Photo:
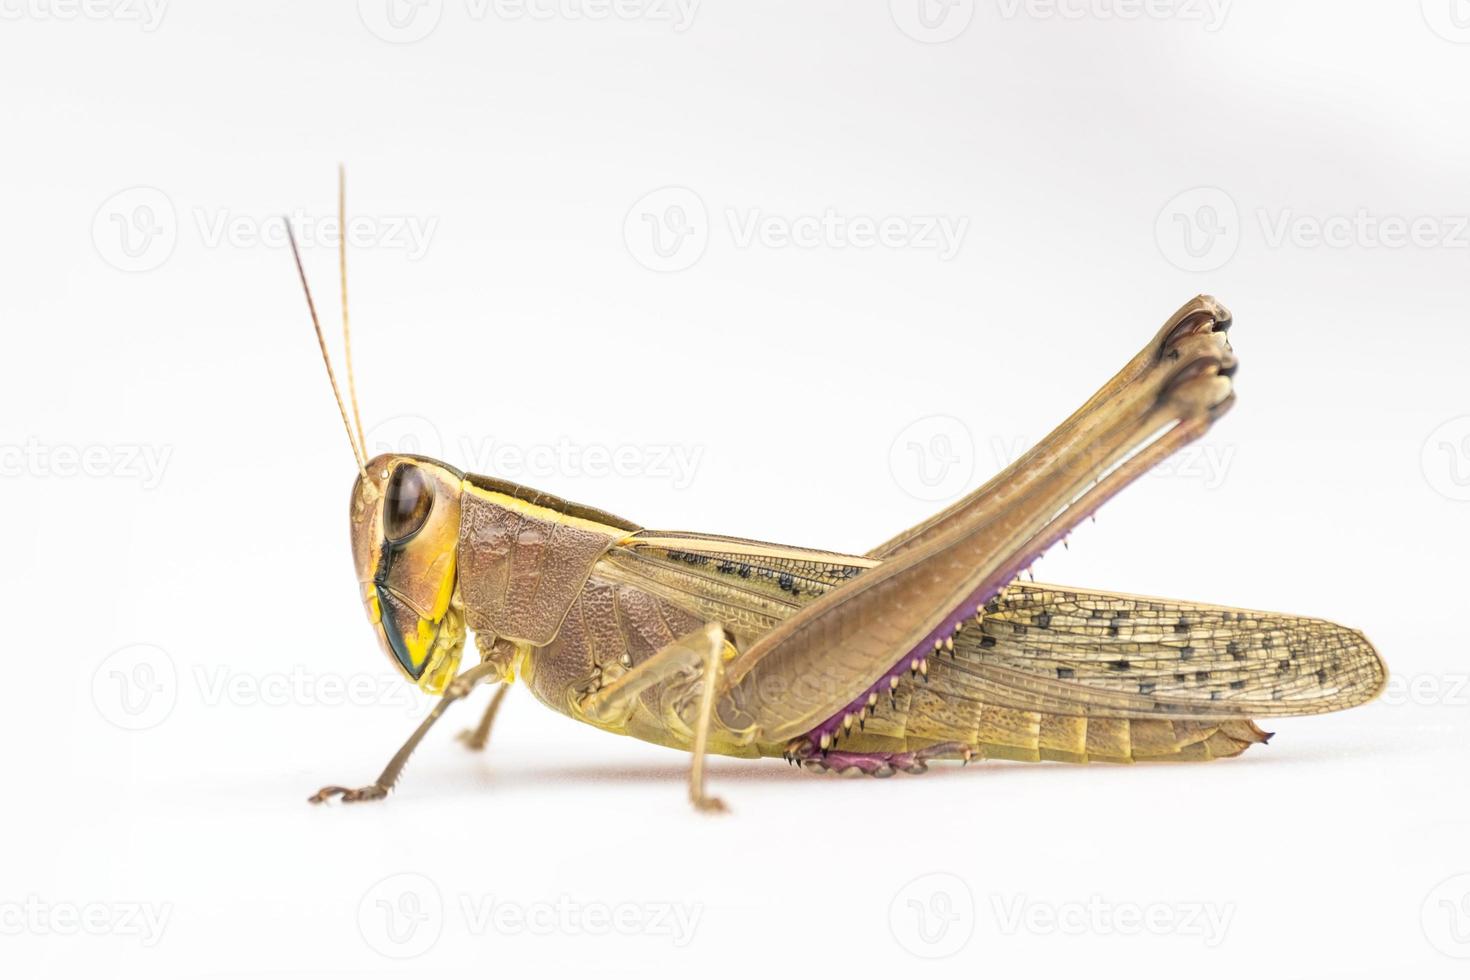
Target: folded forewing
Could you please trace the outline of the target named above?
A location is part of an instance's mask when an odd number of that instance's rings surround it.
[[[956,638],[955,664],[970,676],[969,695],[989,703],[1057,713],[1125,717],[1238,718],[1315,714],[1351,707],[1375,698],[1386,681],[1386,668],[1375,650],[1361,633],[1321,620],[1127,595],[1018,582],[987,604],[979,627],[969,626]]]

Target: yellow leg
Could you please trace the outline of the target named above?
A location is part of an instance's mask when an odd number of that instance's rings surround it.
[[[501,704],[510,687],[503,683],[495,692],[478,725],[473,729],[467,729],[458,733],[457,738],[465,744],[472,751],[482,751],[487,745],[492,726]]]
[[[649,688],[681,679],[696,669],[700,675],[699,699],[693,724],[692,757],[689,779],[689,795],[694,807],[705,812],[723,812],[726,808],[722,800],[705,794],[705,759],[714,710],[716,692],[722,675],[728,641],[720,624],[710,623],[668,644],[652,657],[607,686],[583,696],[576,706],[589,719],[600,724],[616,724],[630,716],[637,697]]]
[[[320,803],[339,795],[344,802],[357,802],[384,798],[393,787],[409,757],[450,704],[466,696],[480,683],[500,676],[498,665],[482,663],[460,674],[448,687],[440,700],[393,757],[375,782],[367,786],[354,789],[333,785],[324,787],[307,800],[312,803]]]
[[[709,732],[712,721],[716,689],[722,672],[723,656],[726,643],[722,631],[717,640],[711,640],[706,647],[700,698],[694,731],[689,788],[690,800],[698,810],[710,812],[724,812],[726,807],[722,800],[705,794],[705,763]]]

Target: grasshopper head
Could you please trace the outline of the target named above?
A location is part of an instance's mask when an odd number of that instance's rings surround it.
[[[439,694],[454,677],[466,636],[463,610],[457,592],[456,552],[460,526],[460,497],[463,474],[442,463],[412,455],[383,454],[367,462],[353,489],[351,503],[352,550],[363,599],[382,646],[403,673],[426,693]]]
[[[343,398],[290,220],[285,221],[285,229],[327,375],[359,471],[350,504],[352,550],[363,600],[383,648],[411,681],[427,693],[440,694],[454,678],[467,633],[457,586],[457,549],[460,526],[460,498],[464,475],[452,467],[424,457],[391,453],[368,459],[352,366],[347,296],[346,238],[339,236],[343,339],[349,399]],[[338,226],[346,225],[345,178],[339,166]]]

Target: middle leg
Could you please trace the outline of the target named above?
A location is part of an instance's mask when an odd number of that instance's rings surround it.
[[[685,682],[692,674],[698,677],[698,698],[692,715],[690,752],[692,757],[689,779],[689,799],[698,810],[719,813],[726,809],[723,801],[705,793],[705,760],[714,712],[715,697],[725,661],[734,652],[720,623],[710,623],[677,639],[660,650],[652,657],[607,686],[584,695],[575,706],[587,719],[597,724],[617,726],[626,721],[636,707],[636,698],[654,686]]]
[[[509,684],[502,683],[495,691],[477,726],[473,729],[465,729],[458,733],[457,738],[464,743],[470,751],[482,751],[486,747],[493,724],[503,700],[509,689]]]

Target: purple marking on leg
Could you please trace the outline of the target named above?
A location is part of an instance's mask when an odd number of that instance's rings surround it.
[[[829,746],[842,734],[844,718],[851,713],[861,717],[873,693],[881,695],[891,686],[891,679],[899,676],[917,662],[922,667],[939,644],[956,633],[965,620],[979,614],[982,607],[997,595],[1023,571],[1081,521],[1093,513],[1122,487],[1114,487],[1074,519],[1066,522],[1059,521],[1029,549],[1024,549],[989,576],[957,607],[947,615],[908,653],[857,698],[804,736],[816,748],[821,749],[825,737]]]
[[[881,778],[890,776],[898,772],[917,774],[927,771],[927,761],[942,757],[959,758],[967,762],[973,755],[973,749],[964,743],[950,742],[915,751],[859,753],[836,751],[821,752],[804,743],[797,752],[795,758],[806,769],[816,772],[831,772],[841,775],[861,774]]]
[[[942,644],[944,639],[953,636],[960,624],[977,613],[978,607],[998,593],[1000,589],[981,589],[948,616],[907,654],[898,661],[856,699],[806,735],[813,745],[820,748],[824,737],[835,738],[842,732],[845,717],[854,714],[863,717],[872,695],[876,694],[880,697],[890,691],[893,679],[901,676],[906,670],[925,669],[928,657],[934,652],[936,643]],[[966,609],[970,610],[969,616],[963,614]]]
[[[897,771],[923,771],[924,765],[915,761],[913,753],[876,753],[866,754],[831,751],[802,761],[803,766],[814,771],[829,771],[839,774],[849,774],[854,770],[865,775],[881,778],[893,775]]]

